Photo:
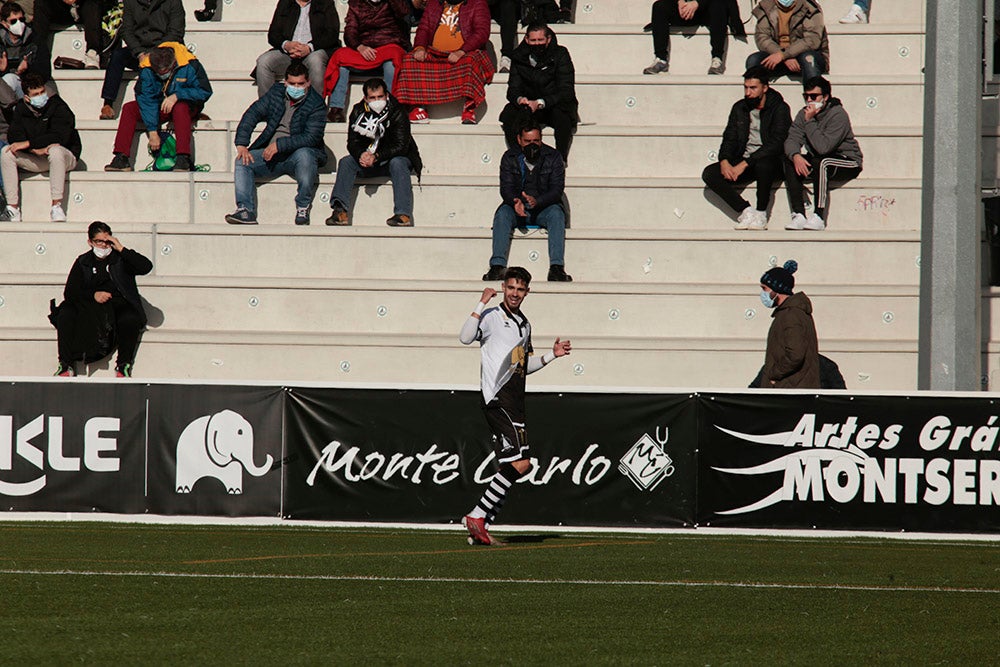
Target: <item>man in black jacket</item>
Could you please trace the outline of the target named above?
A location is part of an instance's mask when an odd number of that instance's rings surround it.
[[[333,0],[278,0],[268,31],[268,42],[272,48],[257,58],[254,76],[257,84],[259,97],[265,96],[274,84],[282,79],[287,68],[293,60],[303,61],[309,72],[309,79],[316,92],[322,95],[324,75],[330,55],[341,46],[339,17]]]
[[[719,162],[709,165],[704,169],[702,177],[707,187],[718,195],[735,211],[740,212],[735,230],[765,230],[768,222],[767,211],[773,183],[783,177],[783,146],[791,124],[790,108],[778,91],[770,88],[768,71],[758,66],[744,73],[744,98],[733,105],[718,154]],[[735,186],[756,181],[756,209],[740,195]]]
[[[389,226],[413,227],[413,202],[411,170],[420,178],[422,163],[417,146],[412,136],[407,113],[387,90],[386,84],[382,79],[372,78],[363,83],[364,99],[353,107],[348,122],[347,154],[339,161],[336,180],[331,196],[332,215],[325,221],[328,226],[345,226],[351,224],[349,213],[354,183],[358,175],[369,177],[389,175],[393,184],[394,213],[386,222]]]
[[[64,292],[64,301],[56,312],[55,323],[58,334],[59,365],[55,375],[67,377],[76,375],[74,362],[82,360],[96,360],[91,356],[95,350],[101,348],[101,338],[107,339],[108,329],[113,329],[117,342],[116,377],[131,377],[139,338],[147,321],[134,276],[148,274],[153,266],[150,260],[136,251],[126,248],[112,234],[111,228],[105,222],[95,221],[88,227],[88,243],[91,249],[77,258],[69,272]],[[100,349],[106,354],[111,350]]]
[[[556,148],[567,162],[572,135],[578,123],[578,103],[575,93],[575,69],[568,50],[559,44],[554,33],[546,25],[536,24],[528,27],[523,42],[513,51],[507,94],[508,103],[500,114],[508,149],[516,146],[520,128],[532,121],[553,127]]]
[[[76,167],[82,149],[80,136],[75,126],[75,115],[60,96],[48,97],[44,78],[38,73],[28,71],[22,81],[27,95],[14,106],[8,134],[8,144],[0,153],[0,167],[7,204],[6,213],[9,220],[16,222],[22,219],[19,201],[19,182],[18,169],[39,173],[49,172],[51,200],[50,219],[55,222],[63,222],[67,219],[63,208],[66,174]]]
[[[493,251],[488,272],[483,277],[484,282],[502,280],[506,266],[514,228],[541,227],[547,230],[550,267],[547,281],[568,282],[573,278],[564,271],[564,257],[566,216],[563,204],[565,181],[565,166],[561,155],[554,148],[542,143],[540,127],[536,122],[522,128],[517,139],[518,145],[506,151],[502,157],[500,167],[500,191],[502,202],[495,212],[493,223]]]

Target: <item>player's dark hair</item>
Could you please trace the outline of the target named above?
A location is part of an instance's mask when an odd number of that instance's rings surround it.
[[[530,285],[531,275],[525,268],[516,266],[514,267],[510,267],[506,269],[503,275],[503,281],[505,284],[508,280],[513,279],[524,283],[526,287]]]
[[[808,79],[803,82],[803,90],[807,91],[814,88],[819,88],[821,92],[824,96],[831,96],[831,85],[828,80],[821,76],[816,76]]]
[[[99,221],[93,221],[88,228],[88,238],[91,239],[95,238],[96,234],[103,232],[112,235],[112,230],[105,222]]]
[[[16,2],[4,2],[0,7],[0,19],[5,21],[9,19],[12,14],[19,13],[24,15],[25,13],[22,7]]]
[[[380,78],[374,77],[365,81],[363,85],[363,91],[365,96],[378,90],[381,90],[387,92],[387,86],[384,80]]]
[[[308,69],[301,60],[295,60],[286,68],[285,75],[286,79],[290,77],[305,76],[308,80],[309,76],[309,72]]]
[[[756,66],[748,69],[743,75],[744,80],[756,79],[762,84],[769,85],[770,77],[768,70],[762,66]]]
[[[533,118],[529,118],[523,123],[519,126],[518,131],[519,136],[529,132],[535,131],[539,131],[541,134],[541,127],[539,123],[535,120]]]
[[[538,22],[540,23],[533,23],[527,26],[525,30],[525,36],[526,36],[534,32],[543,31],[547,38],[551,38],[554,34],[547,24]]]
[[[32,90],[36,90],[40,88],[44,88],[46,83],[45,79],[40,73],[29,71],[24,74],[22,81],[22,87],[24,92],[26,93]]]

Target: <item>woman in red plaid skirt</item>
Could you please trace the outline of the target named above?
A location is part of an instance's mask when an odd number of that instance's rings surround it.
[[[412,105],[410,121],[416,123],[430,122],[425,106],[450,102],[459,99],[464,99],[462,118],[463,125],[477,123],[475,109],[485,100],[485,86],[493,81],[494,67],[483,48],[489,42],[491,14],[486,0],[428,0],[424,13],[415,35],[413,51],[405,56],[393,92],[394,96],[402,103]]]

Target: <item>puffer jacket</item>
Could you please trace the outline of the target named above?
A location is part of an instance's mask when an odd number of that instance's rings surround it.
[[[464,0],[459,12],[459,25],[464,41],[462,50],[468,53],[483,48],[489,40],[491,15],[486,0]],[[442,0],[428,0],[422,17],[415,34],[414,41],[414,47],[430,47],[444,10],[444,4]]]
[[[820,388],[819,356],[817,335],[813,319],[811,302],[804,293],[800,292],[788,297],[771,312],[773,320],[768,333],[762,381],[762,388],[792,388],[809,389]]]
[[[205,69],[197,59],[182,43],[162,43],[160,47],[171,48],[175,51],[177,66],[166,81],[160,80],[150,66],[148,56],[140,61],[140,73],[135,88],[136,99],[143,122],[150,131],[160,126],[160,106],[166,96],[175,95],[179,101],[184,101],[200,109],[211,96],[213,91]]]
[[[411,6],[408,0],[383,0],[377,3],[370,0],[350,0],[349,7],[344,26],[344,45],[356,50],[361,44],[373,48],[392,44],[396,44],[408,51],[410,50],[409,25],[407,21],[411,11]]]
[[[575,70],[570,54],[566,48],[558,44],[556,35],[552,34],[549,45],[533,65],[531,62],[529,45],[523,41],[511,54],[511,64],[507,94],[507,100],[515,104],[518,98],[525,97],[531,100],[544,99],[546,107],[558,107],[573,117],[577,116],[578,102],[575,93]]]
[[[535,210],[539,211],[553,204],[562,204],[565,185],[565,167],[561,153],[546,144],[542,144],[539,158],[534,170],[529,171],[525,165],[525,161],[521,147],[517,145],[507,150],[501,158],[500,173],[500,192],[503,202],[513,207],[516,198],[520,198],[522,191],[536,198]]]
[[[796,0],[796,5],[789,24],[790,45],[784,52],[787,57],[795,57],[807,51],[817,51],[822,54],[830,71],[829,41],[822,10],[817,0]],[[755,41],[758,49],[769,54],[781,52],[778,40],[779,10],[775,0],[761,0],[751,13],[756,21]]]

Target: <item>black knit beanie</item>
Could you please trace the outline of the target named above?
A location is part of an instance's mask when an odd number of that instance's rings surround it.
[[[793,275],[799,266],[795,260],[789,260],[784,263],[783,267],[773,267],[762,275],[760,282],[779,294],[790,295],[793,293],[794,285],[795,281]]]

